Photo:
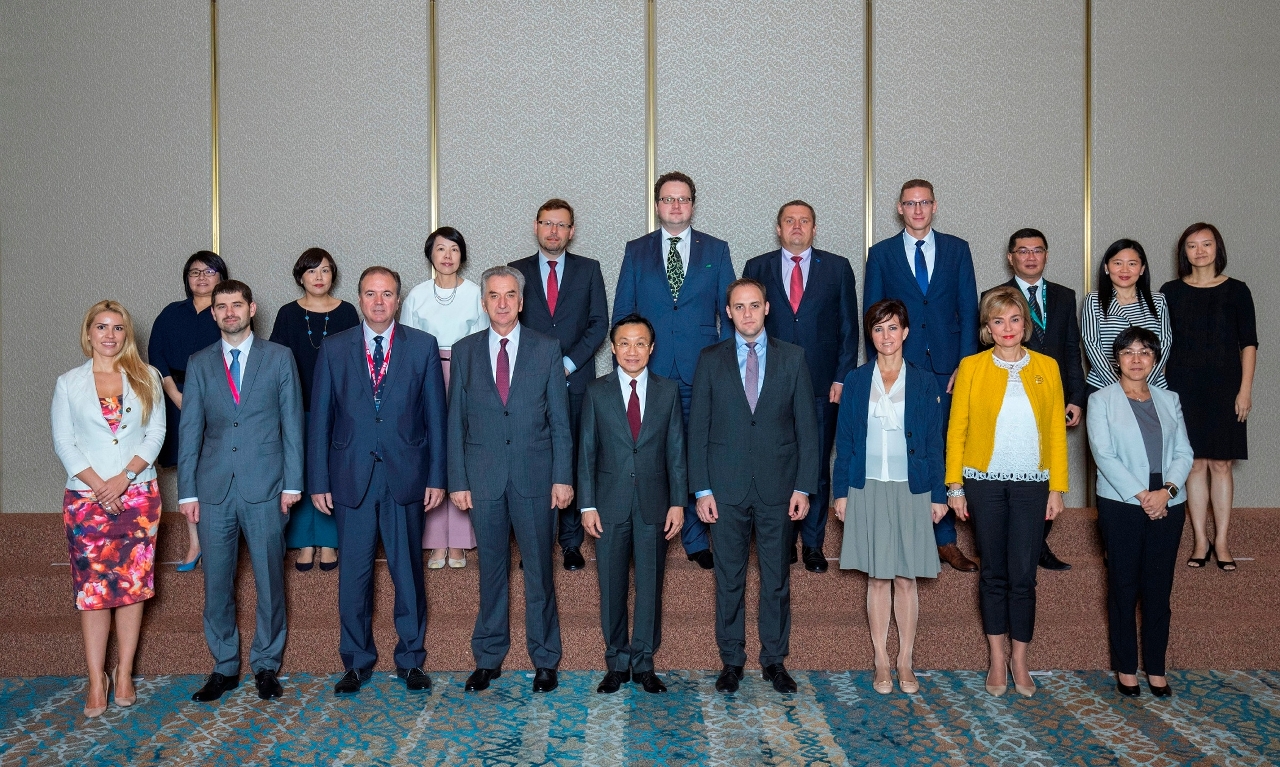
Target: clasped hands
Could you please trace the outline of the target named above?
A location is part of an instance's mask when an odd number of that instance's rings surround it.
[[[1139,492],[1135,496],[1139,501],[1144,512],[1152,520],[1160,519],[1168,515],[1169,490],[1163,488],[1159,490],[1147,490]]]

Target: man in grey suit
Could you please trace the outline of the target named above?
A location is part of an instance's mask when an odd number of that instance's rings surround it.
[[[557,669],[561,656],[561,639],[553,577],[552,552],[557,523],[557,509],[568,508],[573,499],[572,439],[560,342],[522,326],[518,320],[525,285],[523,273],[507,265],[487,269],[481,276],[482,305],[490,319],[490,328],[463,338],[453,345],[448,420],[448,485],[451,499],[460,510],[470,511],[479,551],[480,573],[480,607],[471,643],[477,667],[466,683],[466,691],[485,690],[501,673],[501,665],[510,647],[509,616],[509,586],[510,539],[513,529],[524,560],[527,648],[536,670],[533,692],[549,692],[557,687]]]
[[[653,670],[653,656],[661,643],[661,599],[667,542],[681,532],[688,489],[681,403],[678,384],[646,370],[655,339],[652,323],[636,313],[621,318],[611,330],[611,347],[618,366],[614,372],[589,384],[584,396],[579,436],[578,479],[583,529],[595,539],[601,597],[601,620],[606,646],[607,673],[596,692],[613,693],[632,678],[651,694],[667,691]],[[626,634],[630,562],[635,560],[634,630],[630,643]]]
[[[205,685],[191,697],[198,702],[211,702],[240,684],[240,641],[236,619],[235,584],[240,534],[244,533],[252,564],[257,595],[256,628],[249,658],[260,699],[268,700],[282,696],[278,674],[286,639],[286,609],[283,573],[285,550],[283,532],[290,506],[300,500],[303,483],[303,416],[299,375],[290,349],[253,336],[251,321],[257,310],[250,287],[236,280],[223,280],[212,294],[212,314],[221,332],[221,341],[190,356],[187,368],[178,460],[178,484],[180,511],[199,528],[205,571],[204,634],[216,664]]]
[[[767,336],[763,324],[769,309],[763,284],[745,277],[729,285],[725,308],[735,330],[733,337],[702,350],[695,375],[689,421],[688,458],[691,489],[697,499],[697,513],[711,528],[716,573],[716,636],[723,667],[715,688],[728,694],[737,691],[745,663],[745,583],[752,528],[755,532],[760,578],[758,628],[761,641],[760,661],[765,679],[779,692],[790,693],[798,689],[783,665],[789,650],[790,618],[789,567],[792,523],[804,518],[819,483],[819,440],[811,381],[803,348]]]

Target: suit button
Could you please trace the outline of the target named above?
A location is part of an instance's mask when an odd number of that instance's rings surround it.
[[[511,440],[507,439],[509,440],[506,440],[506,444],[509,445],[511,444]]]
[[[114,445],[118,444],[118,439],[113,439],[112,442],[113,446]]]
[[[633,449],[633,454],[638,454],[638,449]]]
[[[915,452],[914,449],[909,449],[908,453],[913,456]]]
[[[382,423],[383,421],[384,420],[380,417],[376,417],[375,419],[375,423]]]
[[[926,323],[922,323],[921,326],[922,330],[923,329],[927,327],[927,324]]]
[[[678,311],[679,308],[678,305],[673,305],[673,311]]]
[[[233,427],[238,427],[238,422],[233,422]]]
[[[126,414],[127,413],[131,412],[131,407],[126,407],[125,410]]]
[[[913,435],[912,434],[911,432],[906,432],[906,437],[909,438]]]
[[[509,416],[509,412],[508,411],[504,411],[504,416]]]
[[[751,421],[751,424],[753,427],[756,426],[756,421],[752,420],[754,421]]]
[[[232,452],[236,452],[238,448],[237,447],[233,447],[231,450]]]
[[[634,478],[635,477],[635,473],[633,472],[629,475]]]
[[[122,429],[127,428],[127,424],[121,424],[119,428]]]
[[[926,299],[924,299],[923,302],[924,305],[926,305],[928,304],[928,300]]]

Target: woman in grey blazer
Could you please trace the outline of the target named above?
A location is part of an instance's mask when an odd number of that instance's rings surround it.
[[[1164,673],[1170,621],[1170,596],[1178,551],[1185,519],[1185,502],[1180,490],[1192,467],[1193,455],[1177,394],[1148,384],[1148,378],[1162,351],[1158,337],[1148,329],[1134,326],[1122,331],[1112,343],[1112,358],[1120,380],[1092,394],[1088,406],[1088,438],[1097,469],[1098,524],[1107,554],[1109,638],[1112,668],[1117,673],[1117,690],[1125,696],[1138,697],[1138,636],[1135,612],[1140,597],[1142,605],[1142,660],[1153,696],[1162,697],[1172,695]]]

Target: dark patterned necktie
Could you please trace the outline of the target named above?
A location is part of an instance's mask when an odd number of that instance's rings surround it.
[[[681,241],[682,237],[671,237],[666,262],[666,273],[674,303],[678,298],[684,279],[684,270],[680,255],[678,251],[677,244]]]
[[[923,251],[923,247],[927,242],[924,240],[917,240],[915,254],[915,276],[922,293],[927,295],[929,283],[929,276],[926,258]]]
[[[500,340],[500,348],[497,359],[495,380],[500,398],[503,404],[506,405],[508,400],[510,383],[510,362],[507,350],[508,339],[504,338]]]
[[[633,441],[638,441],[642,423],[641,418],[639,399],[637,389],[637,380],[633,379],[630,383],[631,389],[627,407],[627,417],[633,439]]]
[[[549,271],[546,289],[546,295],[549,313],[550,315],[554,316],[558,299],[558,280],[556,271],[557,261],[548,261]]]
[[[1045,321],[1044,314],[1037,297],[1038,285],[1033,285],[1028,287],[1029,300],[1029,305],[1033,327],[1033,334],[1038,344],[1043,346],[1045,333]]]
[[[759,394],[759,360],[756,350],[756,342],[747,342],[748,352],[745,369],[745,392],[751,412],[754,413],[757,405]]]

